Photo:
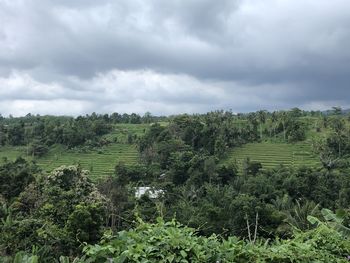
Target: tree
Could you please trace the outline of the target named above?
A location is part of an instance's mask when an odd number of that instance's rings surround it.
[[[344,120],[338,117],[334,118],[333,117],[330,121],[330,125],[334,133],[334,136],[331,135],[329,138],[329,142],[333,141],[337,143],[338,147],[338,156],[340,157],[342,153],[341,150],[342,150],[341,148],[344,141],[345,144],[346,139],[347,139],[344,133],[345,125]]]
[[[289,120],[289,116],[288,112],[283,111],[283,112],[280,113],[280,120],[282,124],[283,128],[283,133],[284,139],[286,142],[286,137],[287,139],[286,135],[287,123]]]
[[[301,117],[302,115],[302,110],[296,107],[294,109],[293,107],[290,111],[291,116],[295,118]]]
[[[19,145],[23,145],[24,143],[24,134],[25,132],[24,127],[24,123],[22,122],[18,122],[20,123],[15,123],[14,125],[10,125],[8,128],[8,141],[10,145],[18,146]]]
[[[321,138],[319,139],[314,139],[312,143],[313,150],[319,154],[319,157],[322,164],[324,168],[325,168],[329,171],[335,168],[339,160],[339,157],[337,157],[333,149],[329,146],[327,138]]]
[[[227,165],[223,165],[218,167],[217,169],[219,184],[226,185],[238,175],[238,171],[236,165],[234,164],[231,164]]]
[[[5,137],[7,137],[7,133],[4,125],[0,124],[0,146],[4,146],[6,142],[7,138]]]
[[[132,144],[134,140],[133,134],[130,132],[128,132],[127,137],[127,142],[128,144]]]
[[[260,139],[262,139],[263,135],[263,124],[265,124],[266,120],[266,112],[265,110],[261,110],[260,112],[259,110],[257,114],[258,116],[260,127]]]
[[[13,162],[8,162],[0,166],[0,196],[3,196],[5,199],[10,200],[13,198],[18,197],[21,192],[34,180],[34,174],[38,171],[38,167],[29,163],[22,158],[18,158]]]
[[[97,188],[88,178],[88,172],[82,169],[78,166],[63,166],[56,169],[46,176],[40,176],[27,187],[21,193],[16,201],[13,205],[16,209],[17,223],[20,224],[30,220],[34,220],[30,228],[26,228],[26,235],[34,237],[29,247],[36,246],[45,247],[49,253],[56,257],[63,254],[70,255],[78,252],[81,242],[85,242],[92,243],[98,240],[102,234],[102,230],[106,217],[106,209],[108,206],[109,200],[100,193]],[[25,250],[28,248],[28,244],[19,241],[18,248]]]
[[[102,231],[101,227],[104,222],[104,215],[105,211],[104,211],[103,207],[97,204],[88,204],[82,203],[77,205],[76,205],[73,211],[69,216],[66,225],[66,227],[71,236],[76,237],[79,242],[96,243],[102,235]]]
[[[153,119],[153,117],[151,113],[150,112],[146,112],[142,118],[142,122],[145,123],[150,124],[148,123],[152,123]]]
[[[333,112],[333,114],[336,115],[341,115],[342,113],[342,108],[338,106],[334,106],[333,108],[332,106]]]
[[[288,137],[288,141],[291,142],[295,142],[304,140],[306,137],[306,129],[302,122],[298,121],[294,119],[290,119],[290,120],[288,123],[287,131],[286,132]]]
[[[33,159],[35,157],[40,157],[44,155],[48,152],[49,149],[42,141],[38,140],[33,140],[28,146],[28,152],[27,150],[28,155],[32,155]]]
[[[133,113],[130,115],[130,123],[135,124],[139,124],[141,123],[141,119],[140,115]]]

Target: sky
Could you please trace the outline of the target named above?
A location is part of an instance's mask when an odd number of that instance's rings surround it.
[[[91,113],[133,112],[141,114],[149,112],[155,115],[165,115],[183,113],[201,113],[220,109],[238,112],[285,109],[297,107],[307,110],[325,110],[333,106],[350,107],[350,0],[344,0],[117,0],[0,0],[0,112],[3,116],[32,114],[77,115]]]

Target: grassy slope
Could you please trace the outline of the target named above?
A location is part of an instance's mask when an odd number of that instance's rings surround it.
[[[308,166],[320,167],[321,165],[319,158],[315,153],[313,153],[311,144],[312,138],[324,136],[330,131],[323,129],[321,133],[316,132],[316,127],[319,126],[320,118],[314,117],[301,117],[300,119],[308,128],[306,134],[307,139],[305,141],[292,144],[283,142],[284,141],[281,134],[278,138],[273,138],[261,143],[250,143],[234,149],[229,149],[228,152],[227,157],[222,160],[222,163],[228,163],[233,162],[237,164],[240,170],[242,167],[242,163],[244,159],[248,158],[252,161],[262,162],[263,169],[272,168],[282,164],[288,166],[298,167],[303,165]]]
[[[145,124],[119,124],[114,127],[113,131],[105,136],[112,141],[117,137],[117,142],[104,147],[99,150],[83,153],[77,150],[68,150],[60,146],[53,147],[46,156],[36,159],[37,162],[44,170],[49,171],[63,164],[81,164],[83,168],[90,170],[92,178],[97,178],[101,176],[105,176],[112,173],[115,165],[121,161],[127,164],[134,164],[138,162],[139,158],[137,150],[134,144],[127,144],[127,138],[129,133],[142,136],[149,125]],[[304,165],[321,166],[318,157],[312,153],[310,141],[312,137],[319,136],[328,131],[317,134],[313,130],[314,123],[319,120],[315,118],[305,118],[304,122],[309,124],[310,129],[307,133],[308,140],[294,144],[283,143],[280,139],[273,141],[258,143],[250,143],[238,148],[228,150],[227,158],[222,161],[223,163],[236,162],[240,167],[243,160],[248,157],[253,161],[257,161],[262,163],[264,168],[271,168],[280,164],[298,166]],[[0,164],[2,161],[2,157],[8,157],[11,161],[20,155],[30,160],[32,158],[25,155],[26,147],[4,147],[0,149]]]
[[[307,141],[294,144],[280,143],[269,142],[255,143],[250,143],[240,147],[230,150],[227,157],[222,163],[235,162],[238,164],[238,167],[242,167],[242,163],[244,159],[248,158],[252,161],[262,162],[263,168],[272,168],[277,166],[281,164],[296,167],[305,165],[308,166],[321,166],[317,156],[311,152],[311,144]]]
[[[112,140],[117,137],[117,142],[93,151],[82,152],[78,149],[69,150],[60,145],[56,145],[49,150],[49,153],[41,158],[36,158],[35,160],[42,169],[49,172],[53,169],[58,167],[61,165],[80,164],[85,169],[90,170],[91,176],[94,179],[112,174],[117,163],[122,162],[128,165],[136,164],[139,160],[139,156],[135,144],[127,144],[127,138],[129,133],[141,136],[148,127],[146,124],[119,124],[114,127],[113,131],[105,136],[106,137]],[[13,160],[20,156],[29,160],[33,158],[26,155],[26,147],[0,147],[0,163],[3,162],[3,157],[7,157],[9,160]]]
[[[75,150],[67,150],[63,147],[56,147],[50,150],[48,154],[43,157],[36,160],[39,166],[48,172],[61,165],[74,164],[80,164],[85,169],[89,170],[93,179],[113,174],[114,168],[118,162],[122,162],[128,165],[134,164],[138,162],[138,153],[135,145],[116,143],[103,147],[97,151],[91,151],[84,153],[79,152]]]
[[[21,146],[19,147],[14,147],[8,146],[2,147],[4,146],[0,146],[0,162],[1,164],[4,160],[4,158],[5,158],[12,161],[16,159],[17,157],[21,156],[25,157],[26,153],[26,147]]]

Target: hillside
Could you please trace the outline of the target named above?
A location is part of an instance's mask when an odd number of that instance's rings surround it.
[[[223,163],[236,163],[240,169],[242,167],[243,161],[248,158],[252,161],[259,162],[262,164],[263,169],[273,168],[279,165],[291,166],[295,167],[306,166],[310,166],[317,167],[321,165],[319,161],[318,156],[312,152],[311,146],[309,140],[304,142],[299,142],[294,144],[284,143],[265,142],[259,143],[249,143],[240,147],[235,148],[229,150],[227,157],[223,161]]]
[[[110,145],[102,147],[100,149],[87,152],[80,152],[77,150],[66,150],[65,148],[61,147],[52,148],[46,156],[36,159],[37,164],[46,171],[49,172],[62,165],[80,164],[82,168],[90,171],[91,177],[93,180],[113,174],[115,165],[121,161],[127,165],[137,164],[138,160],[138,154],[135,144],[130,144],[114,143]]]
[[[127,165],[132,165],[139,162],[139,155],[136,144],[138,138],[142,137],[150,126],[150,124],[115,124],[110,132],[102,137],[111,143],[104,146],[94,148],[78,147],[70,149],[62,145],[54,145],[50,147],[48,153],[41,157],[34,158],[34,160],[44,171],[49,172],[55,168],[62,165],[80,164],[85,169],[90,170],[91,178],[96,179],[107,176],[113,173],[116,164],[122,162]],[[269,140],[261,143],[257,142],[247,143],[240,147],[233,148],[228,149],[221,163],[234,163],[238,165],[239,170],[241,170],[243,161],[248,158],[252,161],[260,162],[264,169],[274,168],[279,165],[298,167],[303,165],[316,167],[320,166],[319,157],[312,152],[311,145],[311,138],[320,135],[315,133],[312,128],[319,122],[319,118],[304,117],[300,118],[309,128],[307,131],[307,140],[295,143],[282,143],[283,139]],[[13,160],[20,156],[28,160],[33,160],[33,157],[27,155],[27,146],[6,146],[0,148],[0,164],[4,159]],[[247,120],[235,120],[236,125],[240,126],[247,123]],[[166,127],[169,123],[161,121],[160,125]]]
[[[123,237],[135,227],[134,222],[159,222],[158,214],[168,222],[164,226],[177,222],[195,229],[199,239],[210,245],[204,253],[210,253],[226,243],[207,241],[203,239],[214,234],[229,240],[242,240],[230,242],[230,246],[243,245],[242,252],[251,251],[254,240],[260,240],[255,248],[257,257],[270,259],[271,252],[280,248],[280,240],[287,240],[282,251],[298,230],[305,239],[316,245],[316,240],[328,240],[330,245],[343,240],[342,235],[325,225],[315,228],[315,221],[331,216],[343,224],[345,218],[349,218],[348,206],[350,198],[349,186],[350,140],[350,120],[340,115],[318,117],[306,112],[291,111],[270,113],[263,111],[239,116],[224,111],[212,112],[202,115],[177,115],[153,125],[148,121],[141,122],[139,118],[119,120],[120,115],[98,115],[79,117],[66,120],[59,117],[26,117],[22,119],[5,119],[0,127],[0,163],[0,224],[0,255],[12,258],[19,253],[30,254],[33,245],[41,249],[32,255],[44,262],[55,262],[64,255],[68,260],[79,257],[97,262],[93,257],[119,258],[120,252],[134,250],[108,244],[102,233],[120,233]],[[320,262],[338,262],[328,260],[329,256],[341,258],[350,254],[350,248],[335,254],[320,254],[324,249],[315,247],[308,251],[300,252],[301,257],[309,253],[309,259],[316,259]],[[149,244],[145,243],[144,259],[154,259],[148,249],[154,240],[164,240],[153,237],[159,230],[170,233],[163,225],[148,225],[155,228],[157,232],[149,232]],[[147,238],[142,230],[137,238],[133,233],[131,239],[125,240],[127,245],[135,241],[137,248]],[[179,254],[189,262],[195,262],[188,250]],[[140,186],[150,190],[141,196],[135,194]],[[280,250],[276,255],[290,259],[290,253],[284,254]],[[225,258],[230,262],[237,262],[235,254]],[[38,167],[27,161],[34,161],[45,173],[38,172]],[[93,249],[93,254],[84,255],[86,249]],[[292,249],[299,241],[295,240],[290,243]],[[350,229],[347,222],[340,229]],[[327,238],[314,236],[323,232]],[[268,243],[272,249],[258,245]],[[226,252],[224,247],[219,253],[220,257]],[[179,239],[169,236],[175,241],[175,249]],[[178,250],[170,250],[171,255],[177,254]],[[81,252],[81,243],[86,244],[85,249]],[[236,163],[237,167],[222,164]],[[199,262],[216,262],[212,259]],[[157,190],[157,196],[150,194]],[[19,155],[26,159],[16,159]],[[109,250],[113,255],[104,253]],[[279,240],[274,246],[273,240]],[[243,259],[239,262],[250,262]]]
[[[136,138],[142,136],[148,127],[148,124],[118,124],[113,127],[112,131],[104,136],[107,140],[111,141],[111,143],[102,147],[88,149],[81,147],[70,149],[62,145],[55,145],[49,148],[49,152],[42,157],[33,158],[27,155],[27,146],[8,146],[0,148],[0,163],[3,163],[5,159],[12,161],[18,157],[24,158],[28,160],[34,160],[44,171],[49,172],[62,165],[80,164],[85,169],[90,171],[92,180],[107,176],[112,174],[117,163],[122,162],[127,165],[132,165],[139,162],[139,156],[135,142]]]

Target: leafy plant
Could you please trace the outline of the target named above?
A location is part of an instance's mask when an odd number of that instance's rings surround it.
[[[350,228],[344,225],[344,222],[346,214],[344,210],[340,210],[336,212],[338,213],[334,213],[330,210],[325,208],[321,210],[322,216],[324,217],[325,223],[321,222],[318,218],[312,216],[308,216],[308,221],[313,224],[316,225],[320,225],[325,224],[331,228],[335,230],[341,234],[345,237],[349,238],[350,236]]]

